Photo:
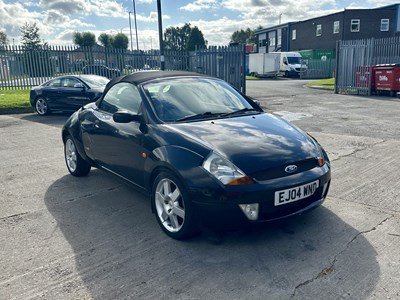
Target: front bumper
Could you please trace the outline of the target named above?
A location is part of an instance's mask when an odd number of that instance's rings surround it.
[[[306,212],[321,205],[325,199],[329,190],[331,175],[329,167],[325,166],[287,177],[261,182],[246,186],[227,187],[214,182],[209,182],[207,188],[189,188],[189,195],[192,200],[196,215],[201,223],[205,225],[220,226],[240,225],[247,223],[258,223],[271,221],[288,217]],[[298,186],[314,181],[319,179],[319,186],[314,194],[304,199],[282,205],[275,206],[274,201],[275,192],[281,190]],[[256,220],[249,220],[239,206],[239,204],[251,204],[254,203],[259,203],[258,216]]]

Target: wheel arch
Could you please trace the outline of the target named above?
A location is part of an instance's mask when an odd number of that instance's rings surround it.
[[[192,169],[197,168],[202,164],[204,157],[186,148],[175,146],[164,146],[156,149],[152,152],[152,159],[151,161],[156,163],[146,166],[148,176],[145,180],[146,188],[149,193],[150,197],[152,197],[152,191],[155,179],[161,172],[169,172],[178,178],[186,190],[188,190],[187,182],[185,180],[187,174],[190,174]],[[154,207],[152,207],[152,211],[154,212]]]

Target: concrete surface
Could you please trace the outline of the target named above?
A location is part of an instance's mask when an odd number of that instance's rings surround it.
[[[163,234],[150,210],[148,199],[115,177],[94,169],[88,177],[78,179],[69,175],[64,164],[60,128],[68,116],[54,115],[42,118],[33,114],[0,116],[0,267],[0,299],[400,299],[400,165],[398,157],[400,150],[400,102],[387,98],[367,98],[338,95],[302,87],[307,81],[295,80],[248,81],[248,94],[259,99],[266,109],[286,117],[317,138],[331,156],[333,168],[331,192],[323,206],[307,214],[277,223],[224,234],[222,243],[215,243],[205,234],[184,242],[174,241]]]

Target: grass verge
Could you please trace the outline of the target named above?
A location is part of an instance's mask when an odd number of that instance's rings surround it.
[[[259,80],[259,78],[252,76],[246,75],[246,80]]]
[[[30,104],[29,97],[30,89],[23,89],[21,90],[0,90],[0,114],[26,113],[34,111]]]
[[[307,84],[307,86],[311,87],[316,88],[334,91],[335,78],[330,78],[328,79],[324,79],[313,81]]]

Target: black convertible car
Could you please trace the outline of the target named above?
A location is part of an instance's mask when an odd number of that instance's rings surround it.
[[[164,232],[175,239],[187,238],[196,232],[201,221],[204,226],[246,222],[260,222],[273,220],[301,213],[320,205],[327,196],[331,177],[329,160],[326,153],[316,140],[293,125],[274,115],[265,112],[251,99],[239,93],[224,81],[195,73],[181,72],[147,71],[116,78],[108,84],[102,97],[94,103],[88,104],[72,115],[62,129],[66,166],[73,176],[86,176],[92,167],[104,169],[128,181],[138,188],[147,191],[151,199],[151,206],[156,218]]]
[[[101,76],[93,75],[68,75],[54,78],[38,86],[32,88],[30,92],[30,102],[32,106],[39,115],[46,115],[54,111],[75,111],[84,105],[94,101],[100,98],[109,79]]]

